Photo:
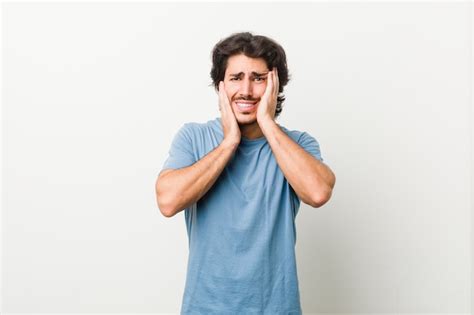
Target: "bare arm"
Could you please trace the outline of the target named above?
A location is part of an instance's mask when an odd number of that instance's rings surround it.
[[[171,217],[196,202],[210,189],[217,179],[232,156],[237,146],[224,141],[222,143],[197,162],[190,166],[181,169],[165,170],[161,173],[156,182],[156,195],[158,206],[162,214],[167,217]]]
[[[273,120],[269,120],[261,123],[262,129],[268,141],[275,156],[277,162],[284,175],[301,200],[305,203],[314,207],[319,207],[326,203],[330,198],[334,187],[336,178],[334,174],[330,168],[322,162],[313,157],[281,130]]]
[[[156,197],[158,205],[162,214],[167,217],[171,217],[199,200],[213,185],[233,155],[240,142],[241,136],[240,130],[225,92],[223,82],[219,87],[219,108],[221,112],[221,120],[223,128],[224,140],[213,150],[194,164],[184,168],[171,170],[169,169],[162,171],[155,184]]]
[[[278,164],[284,175],[300,199],[305,203],[315,207],[319,207],[326,203],[330,198],[335,184],[335,175],[329,167],[315,158],[287,135],[278,126],[274,121],[275,111],[279,89],[279,84],[278,69],[274,68],[268,75],[268,80],[265,92],[260,103],[257,114],[258,123],[270,146]]]

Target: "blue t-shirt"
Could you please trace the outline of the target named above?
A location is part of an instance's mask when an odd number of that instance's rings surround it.
[[[233,156],[209,191],[196,203],[184,210],[189,246],[189,254],[186,280],[181,309],[181,314],[272,314],[302,314],[300,299],[295,254],[295,245],[296,239],[295,220],[300,204],[300,200],[285,178],[265,137],[250,139],[243,137]],[[192,165],[220,144],[224,138],[220,117],[205,123],[185,123],[174,137],[168,157],[162,169],[178,169]],[[305,132],[291,131],[279,125],[281,129],[308,152],[319,160],[323,161],[317,140]]]

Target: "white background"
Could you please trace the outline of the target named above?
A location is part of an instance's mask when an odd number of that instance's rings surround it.
[[[217,97],[210,84],[211,50],[217,41],[237,31],[250,31],[276,39],[285,49],[292,78],[285,91],[287,98],[279,123],[290,129],[307,131],[319,141],[324,160],[336,174],[337,180],[331,201],[317,210],[303,204],[297,218],[297,257],[303,313],[469,313],[471,288],[471,195],[472,191],[471,66],[471,7],[469,3],[317,3],[246,3],[203,4],[131,3],[4,3],[2,13],[2,135],[3,161],[2,186],[2,313],[40,312],[128,312],[179,313],[188,256],[184,212],[167,219],[158,212],[153,187],[174,135],[185,121],[205,122],[218,116]]]

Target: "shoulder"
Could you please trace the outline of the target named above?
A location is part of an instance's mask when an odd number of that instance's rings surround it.
[[[207,132],[212,131],[217,132],[215,131],[220,131],[220,123],[219,118],[214,118],[216,119],[212,119],[205,122],[187,122],[182,125],[179,131],[189,136],[193,136],[200,135]]]
[[[218,145],[221,141],[223,137],[223,133],[221,123],[218,117],[204,122],[187,122],[183,124],[177,133],[177,137],[180,141],[188,144],[193,146],[196,150],[201,150],[207,153],[211,149]]]
[[[308,132],[304,131],[296,130],[291,130],[285,127],[280,125],[280,128],[291,138],[296,142],[299,143],[303,142],[306,140],[310,139],[314,139],[315,140],[313,136],[311,136]]]
[[[284,127],[280,126],[283,131],[292,139],[303,148],[312,155],[319,160],[323,161],[321,154],[320,144],[319,144],[318,140],[306,131],[290,130]]]

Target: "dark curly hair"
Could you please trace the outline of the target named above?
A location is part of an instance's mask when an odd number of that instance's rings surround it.
[[[224,80],[225,71],[227,67],[228,58],[234,55],[241,54],[251,58],[264,58],[269,71],[276,67],[278,71],[279,83],[279,94],[277,98],[277,102],[275,116],[276,117],[281,113],[283,104],[285,97],[282,93],[285,85],[289,82],[289,76],[285,51],[280,45],[273,40],[265,36],[259,35],[254,35],[248,32],[235,33],[226,38],[219,41],[212,50],[212,68],[210,74],[215,89],[218,90],[219,82]]]

